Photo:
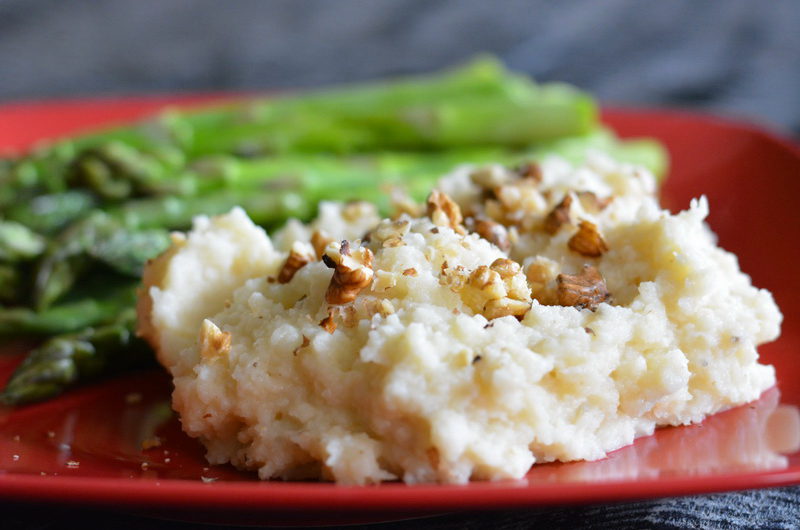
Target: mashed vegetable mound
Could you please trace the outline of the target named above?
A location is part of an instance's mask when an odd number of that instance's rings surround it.
[[[147,266],[140,304],[140,328],[174,378],[173,404],[185,431],[205,444],[209,461],[257,471],[262,479],[320,478],[355,484],[397,479],[410,483],[519,478],[536,462],[598,459],[661,426],[699,422],[707,415],[753,400],[775,383],[774,368],[758,363],[757,345],[777,338],[781,316],[769,292],[754,288],[733,255],[719,248],[704,221],[709,208],[703,197],[675,216],[657,206],[654,178],[644,170],[595,157],[579,168],[558,159],[514,169],[461,167],[443,180],[424,206],[403,202],[396,218],[380,220],[372,205],[322,203],[319,218],[307,226],[293,221],[271,238],[239,209],[215,218],[197,218],[190,233],[175,235],[171,249]]]

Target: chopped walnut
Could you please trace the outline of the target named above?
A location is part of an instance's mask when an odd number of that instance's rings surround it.
[[[448,286],[454,292],[459,292],[469,280],[469,274],[463,266],[459,265],[453,268],[449,266],[447,261],[444,261],[441,266],[440,273],[439,284]]]
[[[317,259],[321,259],[325,251],[326,247],[331,243],[336,240],[323,231],[319,230],[315,230],[311,236],[311,244],[317,257]]]
[[[522,178],[526,179],[530,179],[539,184],[542,181],[543,175],[542,169],[540,165],[534,162],[528,162],[522,164],[515,169],[515,172]]]
[[[384,248],[393,248],[403,246],[405,245],[404,241],[400,238],[396,237],[390,237],[383,241],[382,246]]]
[[[487,190],[492,190],[506,183],[510,180],[509,175],[505,168],[497,165],[489,165],[474,170],[470,175],[470,180],[478,186]]]
[[[531,303],[530,290],[518,264],[505,258],[499,258],[489,266],[483,265],[476,268],[469,276],[467,284],[459,291],[463,301],[477,313],[483,314],[486,318],[491,319],[512,315],[520,318],[529,310]]]
[[[409,218],[400,218],[392,221],[388,220],[383,221],[373,230],[367,236],[370,241],[377,241],[384,248],[392,248],[406,245],[402,238],[409,232],[411,224]]]
[[[305,348],[310,344],[310,340],[307,336],[303,335],[301,344],[293,350],[293,355],[296,356],[300,351],[301,350]]]
[[[200,351],[202,359],[208,361],[226,357],[231,348],[231,334],[228,332],[222,332],[210,319],[204,319],[201,325],[200,338]]]
[[[315,259],[307,245],[297,241],[293,245],[287,258],[279,272],[277,278],[278,283],[284,284],[289,282],[293,278],[297,271]]]
[[[599,304],[609,299],[610,295],[603,278],[595,267],[585,264],[580,274],[576,275],[559,274],[557,278],[557,290],[558,304],[564,306],[570,306],[595,310]]]
[[[583,219],[579,224],[577,232],[572,236],[568,242],[568,247],[573,251],[587,257],[598,257],[608,251],[609,249],[602,235],[595,224]]]
[[[578,191],[576,194],[579,201],[584,210],[591,213],[598,213],[604,210],[613,200],[613,196],[610,196],[602,198],[598,197],[594,192],[588,191]]]
[[[333,305],[342,305],[353,301],[359,292],[371,284],[374,273],[372,267],[373,254],[368,248],[360,247],[355,250],[350,249],[349,242],[344,240],[337,251],[333,245],[329,246],[323,256],[323,260],[328,267],[335,269],[326,293],[326,301]]]
[[[572,194],[567,194],[558,205],[557,205],[549,212],[544,221],[544,230],[551,235],[555,235],[563,225],[572,223],[572,219],[570,211],[574,200]]]
[[[498,295],[501,296],[505,293],[502,284],[502,278],[498,272],[485,265],[481,265],[472,272],[469,278],[469,284],[477,289],[490,291],[486,293],[490,295],[496,293],[492,292],[496,290]]]
[[[379,314],[384,318],[392,314],[396,311],[393,305],[389,300],[383,299],[375,299],[371,298],[364,301],[364,309],[369,319],[375,314]]]
[[[546,207],[546,203],[542,194],[533,180],[526,179],[517,181],[513,184],[504,185],[494,190],[497,198],[504,210],[504,217],[512,222],[510,224],[520,225],[521,221],[531,215],[540,215]]]
[[[376,208],[372,203],[365,201],[352,201],[347,203],[346,203],[342,209],[342,217],[349,222],[354,222],[365,217],[375,216]]]
[[[509,298],[504,298],[500,299],[494,299],[487,302],[484,307],[483,312],[484,316],[490,320],[507,316],[522,317],[531,308],[531,303],[526,301],[516,300]]]
[[[333,334],[337,327],[337,325],[334,319],[334,311],[332,307],[329,306],[327,316],[318,323],[326,331],[330,334]]]
[[[459,206],[454,202],[445,194],[437,190],[433,190],[427,198],[427,213],[433,223],[438,226],[447,226],[460,234],[466,233],[462,225],[463,219]]]
[[[498,258],[490,265],[490,269],[498,273],[503,280],[508,279],[520,273],[522,267],[516,262],[507,258]]]
[[[352,304],[348,304],[348,305],[336,307],[336,311],[341,319],[344,326],[348,328],[352,328],[357,325],[360,317],[359,316],[357,308]]]
[[[403,271],[403,275],[408,276],[417,276],[417,270],[414,268],[408,268]]]
[[[489,218],[501,223],[506,226],[513,224],[514,220],[506,219],[506,210],[500,202],[494,198],[491,198],[484,201],[483,206],[483,213]]]
[[[476,216],[488,218],[501,224],[511,230],[512,227],[519,232],[524,233],[534,230],[540,222],[540,218],[544,213],[547,207],[547,203],[535,179],[516,179],[508,182],[493,189],[493,195],[484,198],[481,208],[476,209]]]
[[[474,231],[483,238],[496,246],[502,251],[507,252],[511,247],[508,231],[503,225],[494,221],[483,219],[473,219],[471,223]]]
[[[490,266],[491,269],[499,274],[504,283],[506,290],[506,296],[511,299],[522,300],[528,302],[531,300],[531,292],[521,267],[517,262],[506,258],[497,258]]]

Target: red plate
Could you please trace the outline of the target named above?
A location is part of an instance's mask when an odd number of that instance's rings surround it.
[[[112,507],[208,521],[294,523],[372,520],[439,511],[613,501],[800,483],[800,365],[795,361],[800,341],[800,275],[794,271],[800,260],[800,213],[800,147],[754,127],[710,117],[676,112],[607,110],[605,119],[623,136],[653,136],[666,143],[672,158],[672,170],[662,195],[672,209],[685,208],[690,198],[706,193],[713,210],[709,221],[723,246],[739,255],[742,268],[752,276],[755,284],[772,290],[785,315],[782,338],[760,349],[765,360],[778,368],[778,388],[768,391],[758,402],[716,415],[697,426],[662,429],[601,461],[535,466],[522,481],[472,484],[465,486],[407,486],[395,483],[366,487],[347,487],[326,483],[261,482],[225,466],[206,466],[199,444],[183,434],[169,408],[170,383],[161,372],[140,373],[77,390],[55,401],[16,410],[0,409],[0,499],[55,502]],[[95,125],[138,118],[169,103],[204,102],[210,98],[192,97],[10,105],[0,109],[0,149],[24,149],[36,140],[74,132]],[[6,379],[20,357],[8,348],[8,355],[0,356],[0,382]],[[162,445],[142,450],[142,442],[157,436]]]

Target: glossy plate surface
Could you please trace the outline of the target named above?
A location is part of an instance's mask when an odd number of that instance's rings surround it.
[[[410,486],[394,483],[365,487],[344,487],[326,483],[259,482],[252,476],[224,466],[207,466],[200,445],[183,434],[169,407],[170,382],[158,371],[134,374],[72,392],[51,402],[13,410],[0,408],[0,500],[23,500],[100,505],[209,521],[266,522],[317,522],[354,521],[436,511],[612,501],[800,483],[800,358],[800,276],[794,271],[800,261],[800,150],[797,145],[756,128],[711,117],[676,112],[608,110],[603,118],[623,136],[653,136],[667,144],[673,165],[663,192],[664,203],[675,211],[686,207],[691,198],[706,193],[711,205],[710,223],[723,247],[738,254],[743,270],[751,275],[756,285],[772,290],[785,315],[782,338],[761,348],[763,358],[777,367],[779,385],[765,393],[759,401],[713,416],[700,425],[662,429],[598,462],[536,465],[523,480],[458,486]],[[7,105],[0,108],[0,152],[27,148],[34,142],[100,125],[138,118],[171,103],[203,103],[208,97],[182,97]],[[0,356],[0,382],[4,382],[19,359],[24,346],[6,347]],[[157,438],[161,444],[144,449],[148,445]]]

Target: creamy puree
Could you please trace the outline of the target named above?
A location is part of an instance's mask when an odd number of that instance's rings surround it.
[[[372,205],[322,203],[320,217],[307,226],[294,221],[271,238],[239,209],[215,218],[198,217],[189,234],[176,234],[171,249],[147,267],[140,304],[140,329],[174,379],[173,405],[186,432],[204,443],[209,461],[258,471],[260,478],[320,478],[354,485],[382,481],[465,483],[471,479],[521,478],[534,463],[600,458],[661,426],[700,422],[705,416],[755,399],[776,382],[773,367],[758,363],[757,345],[777,338],[782,317],[769,292],[753,287],[734,256],[718,247],[704,221],[709,209],[705,198],[694,200],[688,210],[674,215],[658,206],[652,174],[596,156],[578,168],[558,159],[512,170],[496,166],[457,169],[420,208],[405,203],[395,220],[380,220]]]

